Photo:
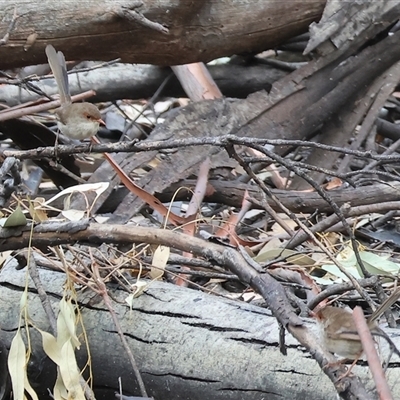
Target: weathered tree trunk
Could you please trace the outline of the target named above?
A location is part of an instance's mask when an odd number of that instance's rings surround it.
[[[206,61],[223,56],[239,53],[258,52],[274,46],[295,35],[306,31],[310,22],[317,20],[321,16],[326,0],[313,0],[289,2],[265,1],[257,2],[246,0],[235,1],[207,0],[198,1],[156,0],[135,1],[123,0],[85,1],[28,1],[22,0],[14,1],[0,0],[0,37],[9,33],[9,41],[0,48],[1,69],[46,62],[44,47],[50,43],[64,52],[67,59],[98,59],[107,60],[121,57],[124,62],[146,63],[162,65],[173,65],[201,61]],[[165,34],[140,24],[136,21],[128,18],[138,16],[138,11],[151,21],[168,28],[170,34]],[[18,18],[10,31],[10,23],[13,17],[14,7]]]
[[[148,392],[157,399],[275,399],[335,399],[336,395],[332,384],[311,358],[288,334],[286,338],[288,355],[284,356],[279,352],[278,337],[278,325],[268,310],[240,302],[233,301],[163,283],[153,282],[143,295],[134,300],[132,310],[123,302],[128,293],[115,289],[112,293],[121,303],[113,303],[129,344],[137,361]],[[118,388],[118,378],[122,377],[123,394],[138,394],[136,382],[127,357],[123,349],[107,308],[90,290],[79,294],[82,315],[89,342],[91,352],[95,391],[98,399],[110,399]],[[19,303],[26,275],[25,270],[18,271],[7,265],[0,273],[0,315],[3,340],[8,346],[18,325]],[[55,371],[53,364],[44,356],[38,336],[32,329],[33,356],[30,365],[30,375],[42,397],[46,398],[46,387],[52,388]],[[56,310],[65,278],[64,274],[40,270],[40,278]],[[48,323],[33,285],[30,285],[29,302],[30,315],[38,327],[48,330]],[[400,387],[394,383],[399,380],[399,372],[393,369],[389,375],[395,398],[400,397]],[[86,356],[83,345],[77,353],[81,365],[85,364]],[[368,375],[367,367],[357,367],[355,372],[364,378]]]

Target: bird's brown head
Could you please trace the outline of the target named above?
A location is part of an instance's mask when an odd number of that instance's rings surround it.
[[[101,118],[100,112],[96,106],[90,103],[75,103],[66,105],[57,110],[58,118],[59,116],[59,127],[62,133],[69,137],[80,140],[94,136],[97,132],[100,125],[105,125],[104,121]]]

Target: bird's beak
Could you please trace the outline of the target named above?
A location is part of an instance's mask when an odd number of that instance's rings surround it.
[[[97,120],[99,123],[101,125],[106,127],[106,124],[101,118]]]

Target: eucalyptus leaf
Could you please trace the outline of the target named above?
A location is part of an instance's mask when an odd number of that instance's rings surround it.
[[[275,248],[276,249],[271,249],[263,252],[257,255],[254,259],[256,262],[261,263],[267,262],[279,258],[285,258],[289,262],[293,264],[305,266],[311,266],[315,264],[315,261],[310,257],[304,254],[300,254],[297,252],[289,249]]]
[[[1,218],[0,221],[0,226],[5,227],[3,228],[8,228],[27,225],[27,220],[19,205],[18,205],[15,210],[15,211],[6,218]]]

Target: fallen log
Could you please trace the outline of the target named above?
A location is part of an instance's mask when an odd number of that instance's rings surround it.
[[[168,77],[172,77],[163,90],[163,97],[179,97],[186,96],[178,81],[170,69],[149,65],[113,64],[89,71],[79,72],[69,75],[69,84],[72,95],[84,92],[92,89],[96,91],[96,96],[89,98],[91,102],[115,101],[121,99],[140,99],[152,96]],[[285,76],[287,72],[271,66],[259,64],[255,61],[253,64],[243,65],[232,63],[208,66],[210,73],[223,94],[228,97],[244,98],[251,93],[261,90],[270,90],[272,83]],[[23,87],[3,84],[0,88],[0,102],[5,102],[9,107],[18,104],[38,100],[41,96]],[[48,95],[52,96],[58,93],[54,78],[44,78],[35,83]]]
[[[139,366],[148,393],[158,399],[222,399],[276,399],[280,398],[303,399],[336,399],[336,394],[332,384],[311,357],[289,334],[286,338],[287,356],[281,354],[279,348],[279,326],[268,310],[256,306],[211,295],[161,282],[152,282],[140,297],[134,299],[132,309],[124,301],[128,294],[116,287],[110,287],[112,295],[117,301],[113,304],[126,338]],[[113,398],[113,393],[118,390],[118,377],[122,379],[123,394],[138,395],[136,381],[112,320],[103,302],[88,289],[79,293],[79,304],[90,348],[95,393],[98,400]],[[16,270],[9,262],[0,272],[0,311],[2,340],[8,348],[18,326],[19,314],[19,301],[25,284],[26,270]],[[32,383],[42,399],[48,398],[47,387],[51,389],[55,378],[55,367],[43,352],[40,338],[35,330],[31,328],[32,352],[29,370]],[[53,309],[57,309],[65,278],[65,274],[39,269],[40,278],[51,302]],[[33,283],[29,283],[29,313],[35,324],[44,331],[50,328]],[[395,399],[400,397],[399,374],[394,360],[388,375]],[[357,366],[355,372],[364,380],[370,381],[367,366]],[[84,344],[76,354],[81,367],[85,364],[87,357]],[[308,320],[306,325],[316,329],[315,322]],[[392,335],[392,339],[398,344],[400,340]]]
[[[326,0],[310,0],[298,2],[281,2],[271,1],[255,2],[247,0],[232,2],[208,1],[203,2],[155,0],[138,1],[124,0],[108,0],[96,3],[75,1],[54,2],[49,0],[27,2],[23,0],[14,1],[11,6],[8,0],[0,0],[1,17],[0,22],[0,38],[2,42],[0,48],[1,69],[47,62],[44,51],[46,45],[50,43],[64,52],[67,60],[109,60],[121,56],[123,62],[172,65],[211,60],[222,56],[252,52],[258,52],[274,47],[289,38],[306,31],[310,23],[317,20],[321,16]]]

